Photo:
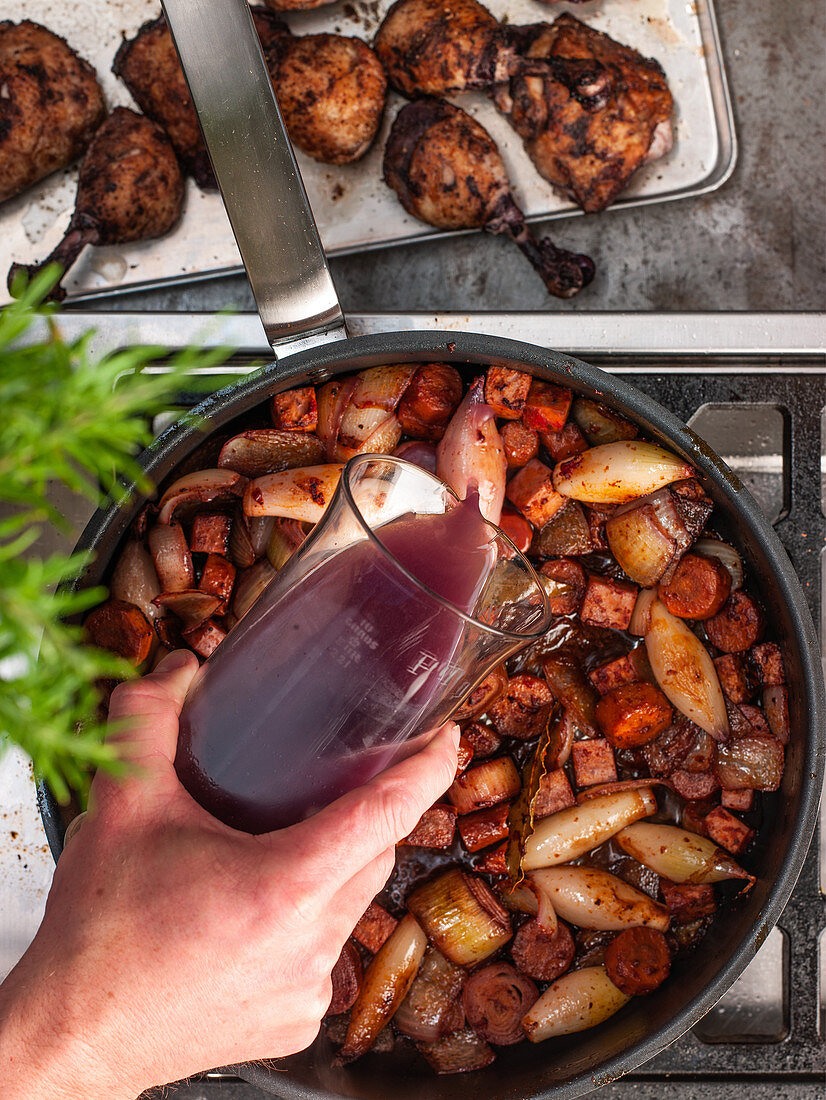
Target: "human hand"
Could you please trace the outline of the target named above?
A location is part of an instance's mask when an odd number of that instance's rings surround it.
[[[168,656],[153,674],[114,690],[109,717],[130,722],[126,743],[135,769],[121,782],[100,774],[93,781],[89,812],[60,857],[42,925],[28,951],[0,989],[0,1072],[6,1100],[48,1095],[52,1100],[133,1097],[152,1085],[179,1079],[213,1066],[289,1054],[310,1044],[331,999],[330,973],[351,930],[392,871],[395,845],[451,783],[456,769],[457,728],[449,723],[425,748],[301,824],[255,837],[229,828],[203,810],[181,786],[173,767],[181,705],[198,664],[183,651]]]

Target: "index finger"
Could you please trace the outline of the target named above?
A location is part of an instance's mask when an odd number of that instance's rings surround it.
[[[286,840],[318,872],[330,891],[348,881],[364,867],[411,832],[421,816],[450,786],[456,774],[459,728],[453,723],[446,723],[422,750],[389,768],[363,786],[346,794],[308,819],[270,836],[278,839],[279,848]]]

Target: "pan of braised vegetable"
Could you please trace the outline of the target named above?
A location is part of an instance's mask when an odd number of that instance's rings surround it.
[[[243,162],[290,152],[285,140],[258,146],[243,128],[270,88],[248,15],[235,0],[213,4],[194,53],[187,26],[201,1],[168,0],[165,7],[276,360],[235,387],[212,395],[193,416],[166,431],[140,459],[158,494],[97,513],[80,540],[95,558],[78,584],[108,585],[109,598],[86,616],[85,629],[94,643],[127,657],[141,673],[170,649],[187,645],[205,660],[223,641],[319,520],[346,462],[359,453],[395,453],[438,474],[462,497],[475,481],[487,516],[531,559],[548,594],[554,618],[546,634],[484,677],[454,715],[461,727],[460,759],[455,781],[398,847],[394,874],[354,928],[333,973],[333,998],[318,1038],[310,1049],[276,1064],[241,1067],[240,1073],[284,1098],[359,1097],[365,1100],[576,1096],[641,1065],[694,1024],[742,973],[787,902],[809,847],[823,772],[823,682],[814,630],[792,563],[756,503],[724,464],[677,418],[622,380],[554,350],[471,333],[401,332],[349,338],[306,204],[285,228],[284,193],[267,194],[267,171],[251,185]],[[241,96],[236,125],[220,112],[233,110],[222,67],[211,57],[253,43],[228,72],[262,70],[260,95],[253,105]],[[41,791],[49,844],[57,857],[66,829],[55,799]],[[272,215],[263,243],[252,231],[263,207]],[[222,68],[205,91],[200,67]],[[269,91],[268,120],[278,130],[277,105]],[[276,264],[271,225],[282,228]],[[248,136],[241,157],[232,141]]]

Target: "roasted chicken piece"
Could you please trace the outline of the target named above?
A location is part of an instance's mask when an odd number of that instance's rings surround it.
[[[509,181],[496,144],[484,128],[462,110],[443,100],[423,98],[406,105],[396,117],[384,153],[384,178],[410,214],[441,229],[477,228],[508,235],[530,260],[553,295],[565,298],[573,296],[594,277],[594,266],[590,258],[558,249],[549,240],[533,238],[511,193]]]
[[[16,264],[10,269],[8,281],[10,286],[18,270],[24,269],[31,275],[53,261],[68,269],[87,244],[100,245],[121,244],[159,237],[172,229],[180,217],[183,200],[183,179],[174,150],[163,131],[151,120],[126,108],[117,107],[94,135],[81,164],[75,208],[66,235],[46,260],[39,264],[27,266]],[[60,299],[65,293],[58,283],[50,296]]]
[[[439,96],[480,88],[507,81],[517,58],[515,45],[507,28],[503,27],[486,8],[474,0],[396,0],[388,12],[377,33],[374,45],[392,86],[406,96],[430,95]]]
[[[542,176],[588,212],[601,211],[615,199],[641,165],[668,152],[672,144],[671,116],[673,100],[660,64],[594,30],[566,12],[551,24],[531,29],[535,35],[525,51],[525,58],[538,62],[549,58],[553,64],[548,70],[527,65],[514,72],[508,83],[495,91],[494,99],[522,138],[527,151]]]
[[[293,143],[315,159],[332,164],[345,164],[359,159],[370,147],[380,124],[385,104],[387,80],[381,64],[373,50],[360,39],[330,34],[315,34],[296,37],[281,37],[266,53],[269,69],[289,135]]]
[[[0,203],[54,171],[67,165],[83,152],[106,114],[102,93],[93,68],[62,39],[37,23],[25,20],[18,24],[7,21],[0,22]]]
[[[164,19],[160,17],[144,24],[132,39],[124,39],[115,57],[112,70],[126,85],[140,109],[164,128],[186,172],[192,175],[200,188],[215,189],[217,185],[185,79],[171,35]],[[271,12],[257,5],[250,10],[265,53],[277,38],[290,33],[286,25]]]

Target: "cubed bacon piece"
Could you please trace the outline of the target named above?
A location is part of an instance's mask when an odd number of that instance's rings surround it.
[[[733,790],[723,789],[721,792],[721,804],[724,808],[741,812],[748,812],[752,810],[754,801],[754,791],[750,789],[737,789]]]
[[[545,680],[529,674],[521,674],[511,678],[505,694],[501,697],[489,708],[488,715],[498,734],[503,737],[513,737],[523,740],[530,740],[537,737],[544,731],[553,699],[553,695]]]
[[[461,739],[471,746],[474,758],[481,759],[491,756],[501,748],[502,740],[498,733],[490,726],[477,721],[473,721],[464,727]]]
[[[713,660],[722,689],[727,697],[733,702],[738,704],[747,702],[754,694],[756,688],[755,679],[749,666],[741,654],[723,654]]]
[[[670,727],[673,719],[673,708],[662,691],[652,683],[634,682],[616,687],[601,697],[596,706],[596,722],[612,746],[619,748],[633,748],[651,742]]]
[[[201,656],[205,658],[210,656],[226,636],[227,632],[210,617],[203,622],[183,632],[183,638],[192,649]]]
[[[289,390],[273,396],[271,403],[271,414],[273,425],[276,429],[288,431],[297,430],[312,432],[316,430],[318,422],[316,394],[314,387],[307,386]]]
[[[647,679],[651,675],[644,646],[639,646],[629,652],[613,660],[597,666],[589,671],[588,676],[602,696],[617,687]]]
[[[377,902],[373,901],[359,920],[352,934],[355,939],[374,955],[389,937],[399,922],[381,906]]]
[[[575,741],[571,751],[576,783],[579,788],[617,781],[617,773],[613,750],[607,740],[599,738]]]
[[[524,426],[520,420],[506,422],[500,430],[500,434],[508,467],[512,469],[522,467],[529,461],[537,456],[539,448],[539,438],[536,432]]]
[[[107,650],[125,659],[135,666],[140,665],[149,655],[155,635],[152,627],[140,609],[131,603],[112,599],[93,609],[85,619],[84,627],[94,645]]]
[[[476,871],[493,875],[502,875],[508,873],[506,858],[507,844],[507,840],[499,845],[484,852],[481,858],[475,865]]]
[[[569,413],[573,397],[570,389],[534,379],[531,385],[522,415],[524,425],[539,432],[559,432],[563,429]]]
[[[456,821],[456,809],[452,806],[438,804],[425,811],[417,824],[408,836],[399,843],[405,845],[436,849],[449,847],[453,843]]]
[[[204,565],[199,586],[199,591],[218,596],[226,607],[231,596],[235,581],[236,571],[235,566],[227,559],[218,554],[210,553]]]
[[[661,877],[660,882],[664,902],[673,920],[677,923],[687,923],[713,914],[717,907],[713,887],[709,884],[677,884]]]
[[[695,801],[709,798],[719,789],[720,784],[713,772],[690,772],[680,768],[672,773],[670,780],[675,791],[688,801]]]
[[[624,630],[628,628],[637,597],[638,589],[636,585],[593,574],[588,574],[587,584],[580,612],[581,621],[588,625]]]
[[[766,687],[763,692],[763,704],[768,725],[772,734],[784,745],[788,743],[790,735],[790,720],[788,702],[788,691],[785,685]]]
[[[588,444],[579,427],[574,422],[567,422],[560,431],[540,433],[540,441],[554,461],[558,462],[583,452],[588,449]]]
[[[229,515],[218,513],[202,513],[195,516],[192,523],[190,542],[190,551],[198,553],[216,554],[224,556],[228,555],[232,520]]]
[[[472,812],[513,798],[521,788],[521,779],[512,759],[508,756],[500,756],[483,762],[470,769],[455,779],[447,793],[448,798],[461,814]]]
[[[705,823],[708,836],[718,845],[735,855],[739,855],[747,848],[754,836],[754,831],[747,826],[726,809],[721,806],[716,808],[706,815]]]
[[[772,642],[766,642],[754,646],[749,653],[760,683],[763,687],[784,685],[786,681],[783,661],[779,646]]]
[[[564,769],[559,768],[546,773],[541,779],[533,808],[535,819],[545,817],[574,805],[576,800]],[[578,742],[583,745],[588,742]]]
[[[449,421],[462,398],[462,380],[457,370],[448,364],[442,363],[422,364],[415,372],[398,406],[396,413],[404,435],[433,442],[441,440]]]
[[[461,736],[459,742],[457,750],[457,767],[456,776],[465,771],[471,762],[474,756],[474,749],[464,736]]]
[[[485,385],[485,401],[494,411],[497,417],[512,420],[518,420],[523,412],[533,380],[530,375],[502,366],[493,365],[488,368]]]
[[[532,459],[510,479],[506,488],[506,496],[525,517],[535,526],[540,528],[566,504],[566,498],[556,492],[553,487],[552,470],[538,459]]]
[[[546,577],[555,583],[551,585],[545,584],[551,612],[555,615],[565,615],[576,614],[581,607],[587,584],[585,569],[577,562],[570,559],[562,558],[544,562],[540,567],[539,572],[542,577]]]
[[[510,809],[510,803],[503,804],[462,816],[458,821],[458,829],[464,845],[471,852],[475,852],[508,838],[508,816]]]

